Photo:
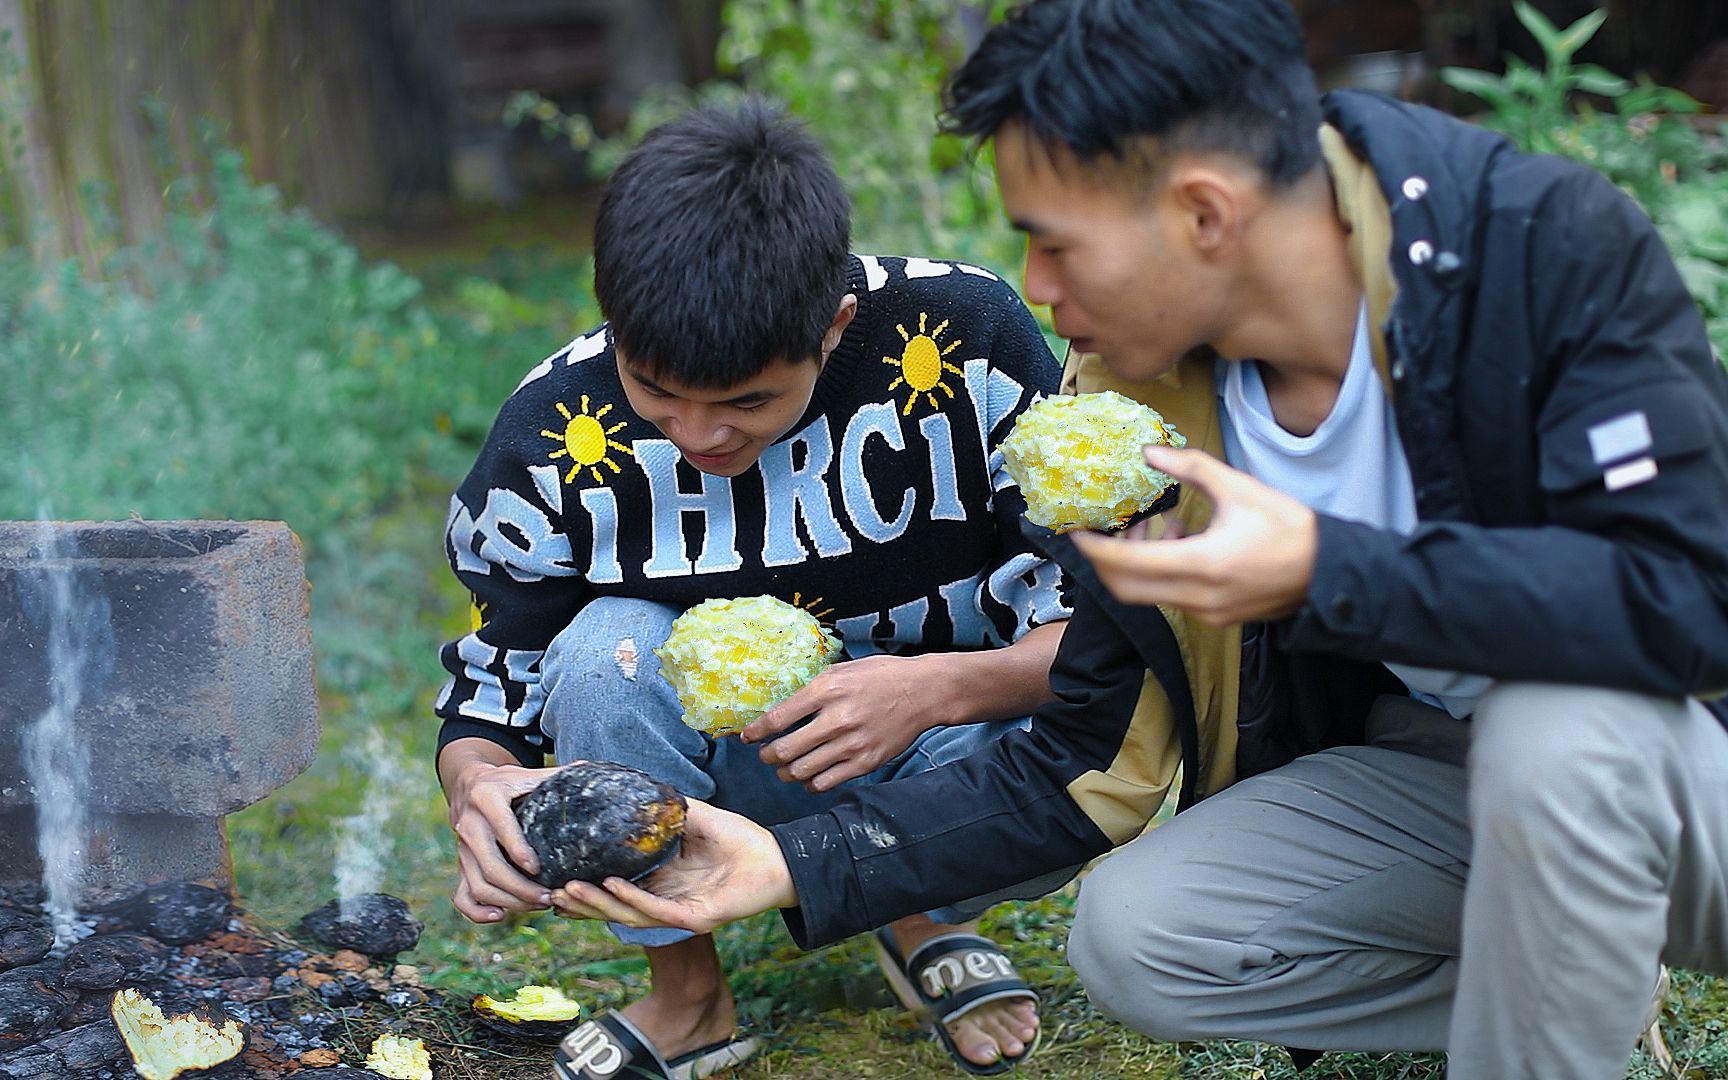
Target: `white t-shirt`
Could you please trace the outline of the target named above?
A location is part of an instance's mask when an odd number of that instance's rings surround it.
[[[1349,365],[1333,410],[1309,436],[1296,436],[1275,421],[1257,362],[1220,360],[1218,384],[1226,458],[1230,465],[1295,498],[1316,511],[1408,535],[1418,524],[1412,481],[1390,404],[1373,364],[1365,303],[1359,312]],[[1487,677],[1390,663],[1386,665],[1416,697],[1443,708],[1456,717],[1468,716],[1493,681]]]

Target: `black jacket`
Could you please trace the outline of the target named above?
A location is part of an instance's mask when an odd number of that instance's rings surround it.
[[[1712,353],[1696,308],[1646,215],[1596,173],[1560,159],[1519,154],[1505,140],[1430,110],[1353,91],[1324,99],[1341,210],[1366,248],[1356,253],[1378,332],[1375,343],[1414,483],[1420,525],[1408,536],[1322,516],[1316,570],[1303,610],[1282,624],[1218,632],[1192,625],[1177,611],[1116,604],[1059,539],[1053,547],[1078,582],[1078,602],[1051,676],[1059,700],[985,755],[857,795],[828,813],[775,827],[803,906],[786,914],[795,937],[808,946],[1079,862],[1133,837],[1159,806],[1180,762],[1184,804],[1241,777],[1330,745],[1360,741],[1367,706],[1378,693],[1400,689],[1382,662],[1707,699],[1728,724],[1720,694],[1728,687],[1728,378]],[[1190,358],[1166,385],[1139,388],[1162,411],[1186,406],[1191,445],[1217,445],[1210,361]],[[1341,169],[1360,173],[1367,211],[1352,221]],[[1209,509],[1185,496],[1177,515],[1203,520]]]

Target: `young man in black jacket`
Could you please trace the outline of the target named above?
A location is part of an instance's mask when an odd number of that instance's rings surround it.
[[[1084,881],[1069,954],[1095,1002],[1138,1030],[1165,1039],[1245,1037],[1316,1049],[1446,1049],[1452,1077],[1620,1077],[1667,964],[1728,973],[1728,384],[1675,267],[1645,216],[1601,177],[1428,110],[1357,92],[1316,98],[1294,14],[1283,0],[1036,0],[989,33],[950,89],[956,127],[993,141],[1005,207],[1029,238],[1025,291],[1074,343],[1070,388],[1123,390],[1154,404],[1189,437],[1189,451],[1147,448],[1148,461],[1184,481],[1168,530],[1054,545],[1081,587],[1051,678],[1060,700],[983,757],[889,786],[768,832],[698,807],[687,857],[645,891],[617,883],[560,899],[574,912],[700,926],[777,904],[803,943],[824,941],[907,908],[913,897],[977,886],[954,868],[967,853],[1005,882],[1123,844]],[[1138,836],[1180,768],[1184,813]],[[900,839],[889,851],[857,840],[886,830]]]

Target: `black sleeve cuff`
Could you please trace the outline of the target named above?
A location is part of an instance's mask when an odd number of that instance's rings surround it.
[[[526,768],[539,768],[545,765],[545,754],[513,729],[460,717],[445,718],[440,730],[434,757],[435,761],[449,743],[462,739],[476,737],[485,739],[505,748]]]
[[[791,876],[801,906],[782,910],[782,916],[793,939],[800,948],[809,949],[840,940],[856,932],[858,927],[872,925],[865,910],[865,901],[857,882],[854,856],[845,841],[837,817],[831,813],[822,813],[771,826]]]
[[[1317,513],[1318,540],[1315,566],[1304,604],[1291,623],[1286,641],[1291,648],[1303,651],[1347,649],[1375,637],[1383,620],[1387,576],[1393,572],[1388,560],[1395,552],[1399,539],[1392,533],[1364,524]]]

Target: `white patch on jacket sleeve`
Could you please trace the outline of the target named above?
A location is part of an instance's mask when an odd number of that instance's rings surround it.
[[[876,848],[884,850],[896,847],[899,842],[897,836],[878,825],[873,823],[865,823],[848,826],[854,837],[862,838]]]
[[[1652,445],[1652,436],[1646,414],[1640,410],[1627,413],[1592,426],[1587,431],[1595,464],[1603,466],[1649,450]]]
[[[1653,458],[1647,456],[1607,470],[1604,474],[1604,481],[1606,489],[1611,492],[1618,491],[1647,482],[1658,475],[1658,466]]]

